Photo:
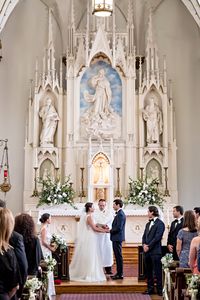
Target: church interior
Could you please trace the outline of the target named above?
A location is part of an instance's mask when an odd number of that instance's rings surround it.
[[[156,180],[156,189],[163,195],[163,203],[159,211],[160,216],[166,227],[161,244],[166,245],[175,206],[180,205],[187,211],[199,206],[199,191],[200,163],[199,154],[200,141],[199,137],[200,86],[200,0],[105,0],[101,1],[89,0],[0,0],[0,7],[0,193],[0,197],[15,216],[23,212],[28,213],[34,219],[38,231],[41,216],[46,213],[52,215],[51,233],[57,233],[64,237],[69,246],[69,261],[73,255],[80,218],[86,202],[92,202],[97,210],[99,199],[105,199],[107,208],[112,211],[114,198],[123,199],[126,218],[125,239],[123,250],[126,264],[141,267],[139,248],[148,218],[147,213],[148,205],[133,204],[130,200],[132,182],[140,180],[147,185]],[[73,196],[73,204],[63,202],[59,198],[49,199],[38,205],[42,189],[47,181],[52,182],[57,181],[60,185],[67,181],[68,190]],[[142,292],[146,284],[128,281],[123,286],[108,285],[108,293],[115,289],[119,292]],[[80,291],[85,287],[90,294],[95,291],[92,285],[68,285],[68,292]],[[97,15],[102,5],[108,5],[104,17]],[[65,287],[61,286],[56,288],[59,294],[66,293]],[[99,293],[104,286],[97,286],[95,292]]]

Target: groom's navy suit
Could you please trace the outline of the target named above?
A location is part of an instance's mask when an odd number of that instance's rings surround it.
[[[142,245],[146,244],[149,248],[148,252],[144,252],[144,260],[146,267],[147,282],[148,288],[149,293],[152,293],[154,289],[154,275],[156,276],[157,282],[157,287],[158,293],[162,293],[162,268],[161,261],[162,253],[161,242],[165,228],[164,224],[161,220],[157,218],[153,223],[149,222],[146,225],[144,233],[142,239]],[[150,224],[152,225],[150,229]]]
[[[116,214],[112,224],[112,227],[110,231],[110,238],[112,242],[113,246],[113,249],[116,261],[117,271],[117,275],[121,277],[123,276],[123,266],[122,247],[122,241],[126,240],[125,239],[125,229],[126,217],[122,209],[120,209]]]

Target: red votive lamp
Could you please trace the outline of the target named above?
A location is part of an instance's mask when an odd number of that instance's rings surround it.
[[[7,178],[8,176],[8,170],[6,170],[8,169],[4,170],[4,178]]]

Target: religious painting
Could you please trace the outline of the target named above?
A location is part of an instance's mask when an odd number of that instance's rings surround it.
[[[105,137],[112,137],[116,138],[121,136],[121,127],[122,105],[122,83],[119,75],[116,70],[112,68],[109,64],[103,61],[98,61],[90,66],[86,71],[83,76],[81,80],[80,89],[80,106],[81,136],[89,137],[88,136],[104,138]]]

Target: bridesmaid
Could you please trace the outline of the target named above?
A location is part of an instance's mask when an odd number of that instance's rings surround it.
[[[43,255],[44,257],[48,257],[52,258],[52,252],[56,251],[55,250],[55,247],[51,246],[50,242],[51,240],[51,234],[49,231],[49,226],[51,222],[51,218],[50,214],[46,213],[44,213],[41,217],[39,221],[41,222],[40,238]],[[57,294],[55,292],[54,277],[53,272],[50,272],[48,275],[48,288],[47,292],[49,297]]]

